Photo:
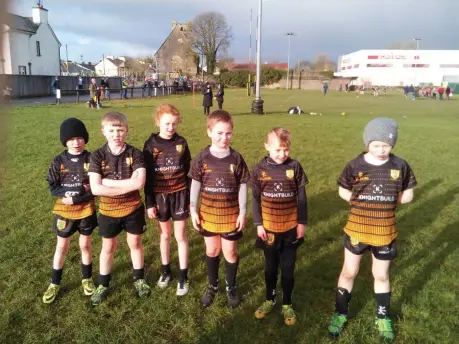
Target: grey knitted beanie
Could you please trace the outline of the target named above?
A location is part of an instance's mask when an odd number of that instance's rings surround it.
[[[397,140],[398,134],[398,126],[396,122],[392,119],[388,118],[378,117],[370,121],[366,126],[364,130],[363,136],[363,140],[366,147],[373,141],[381,141],[386,143],[393,147],[394,147]]]

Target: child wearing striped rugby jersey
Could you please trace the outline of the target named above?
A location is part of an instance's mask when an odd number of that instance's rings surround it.
[[[156,124],[159,128],[159,133],[153,133],[145,143],[143,151],[147,172],[145,187],[145,195],[147,214],[150,219],[158,219],[161,233],[160,241],[161,261],[161,275],[157,283],[158,288],[165,288],[169,285],[171,278],[170,258],[171,218],[174,222],[174,235],[177,242],[180,269],[176,295],[183,296],[189,292],[188,271],[188,244],[186,228],[186,221],[189,216],[189,180],[187,176],[190,168],[191,154],[186,139],[177,133],[177,128],[182,118],[177,108],[169,104],[162,104],[157,109],[155,119]]]
[[[393,340],[395,336],[391,322],[389,309],[390,303],[390,294],[389,269],[391,261],[396,258],[397,252],[395,242],[398,234],[395,223],[395,213],[397,205],[411,202],[413,198],[413,189],[417,183],[415,176],[407,162],[391,153],[398,136],[398,125],[394,120],[387,118],[375,118],[369,122],[365,128],[363,137],[367,152],[362,153],[348,163],[338,180],[340,197],[351,204],[351,210],[348,221],[344,229],[344,264],[338,282],[336,297],[335,311],[329,324],[328,331],[333,337],[338,337],[342,331],[347,320],[348,308],[355,277],[357,276],[362,256],[365,251],[372,251],[372,268],[374,279],[374,290],[377,304],[375,324],[380,335],[386,340]]]
[[[89,139],[87,130],[83,122],[76,118],[68,118],[60,126],[60,138],[62,145],[68,148],[53,159],[46,178],[52,195],[57,198],[53,211],[54,217],[53,228],[57,236],[57,243],[53,263],[51,282],[42,299],[45,304],[52,303],[58,294],[63,273],[64,259],[68,252],[72,235],[79,231],[79,244],[82,256],[81,262],[82,274],[82,283],[84,294],[89,296],[94,293],[95,288],[92,278],[92,260],[91,235],[97,224],[97,219],[95,211],[94,197],[90,190],[88,172],[90,153],[84,148]]]
[[[290,132],[283,128],[274,128],[267,134],[265,148],[270,154],[255,166],[251,174],[252,200],[252,213],[258,236],[256,246],[263,249],[265,258],[266,301],[255,311],[255,318],[264,319],[273,309],[276,302],[276,288],[279,266],[281,271],[282,299],[282,312],[285,324],[289,326],[296,323],[296,316],[292,306],[292,295],[294,284],[294,272],[298,248],[304,241],[304,237],[307,221],[307,202],[305,186],[308,182],[307,176],[299,162],[289,157],[291,143]]]
[[[111,271],[118,242],[119,233],[127,231],[127,242],[130,249],[133,271],[134,287],[139,297],[147,297],[150,293],[150,288],[145,280],[144,257],[144,251],[142,241],[142,234],[146,231],[145,209],[141,199],[139,190],[144,187],[146,175],[143,153],[138,149],[126,143],[125,139],[128,133],[128,125],[126,117],[118,112],[109,112],[103,116],[101,122],[103,134],[107,140],[106,144],[92,154],[88,171],[92,193],[100,197],[98,223],[99,221],[99,233],[102,238],[102,246],[100,258],[99,286],[91,297],[92,305],[97,305],[104,301],[109,291],[109,285],[111,278]]]
[[[216,110],[207,117],[207,132],[212,144],[199,153],[193,160],[189,175],[192,180],[190,195],[190,209],[193,226],[204,237],[206,248],[206,259],[209,284],[205,294],[201,300],[201,306],[206,307],[211,305],[218,290],[218,279],[219,257],[220,251],[222,251],[226,262],[226,290],[229,308],[233,308],[240,304],[240,298],[236,289],[236,279],[239,260],[237,250],[237,242],[242,236],[246,221],[247,201],[247,183],[249,179],[249,172],[246,164],[242,156],[230,147],[233,130],[233,122],[230,114],[222,110]],[[201,204],[198,212],[198,201],[201,195]]]

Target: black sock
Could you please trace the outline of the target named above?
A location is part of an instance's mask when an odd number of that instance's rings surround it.
[[[209,285],[213,286],[211,287],[217,288],[218,286],[218,278],[219,260],[219,256],[214,257],[210,257],[206,255],[207,271],[208,275],[208,279]]]
[[[144,279],[145,273],[145,269],[143,268],[139,269],[133,269],[133,273],[134,281],[141,280],[139,279]]]
[[[277,275],[277,271],[273,274],[269,276],[265,274],[266,294],[266,300],[275,301],[276,295]]]
[[[283,305],[291,305],[292,303],[292,296],[294,284],[294,278],[287,278],[283,276],[281,277],[282,289],[282,293],[283,291],[282,297],[283,301]]]
[[[377,305],[376,316],[378,318],[385,318],[389,316],[390,306],[390,300],[391,292],[387,292],[389,293],[375,293]]]
[[[60,285],[62,279],[63,269],[53,269],[52,272],[52,276],[51,283],[58,285]]]
[[[188,268],[184,269],[180,269],[179,276],[179,282],[186,282],[184,281],[188,280]]]
[[[349,304],[351,297],[351,293],[349,293],[347,289],[338,287],[336,292],[336,296],[335,311],[336,312],[343,315],[347,315],[348,313]]]
[[[226,284],[227,288],[232,288],[236,287],[236,280],[239,261],[238,258],[235,263],[230,263],[227,261],[225,261],[226,269]]]
[[[111,278],[111,274],[104,275],[100,274],[99,275],[99,284],[107,288],[109,287],[110,282]]]
[[[162,264],[161,266],[161,270],[162,274],[166,274],[170,275],[171,274],[171,270],[170,263],[165,265]]]
[[[92,263],[86,265],[82,263],[81,265],[82,277],[84,279],[88,279],[92,277]]]

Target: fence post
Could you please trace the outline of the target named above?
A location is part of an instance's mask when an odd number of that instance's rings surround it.
[[[131,88],[131,98],[133,98],[133,96],[134,88]]]
[[[77,90],[77,101],[75,102],[79,103],[80,93],[78,88]]]

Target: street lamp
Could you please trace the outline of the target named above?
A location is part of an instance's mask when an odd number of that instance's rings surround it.
[[[414,70],[414,79],[413,86],[416,87],[416,83],[417,69],[417,65],[415,60],[414,68],[415,72]],[[419,48],[419,44],[422,39],[423,38],[413,38],[413,41],[416,41],[416,49],[418,52]]]
[[[256,97],[252,104],[252,113],[257,114],[263,114],[263,101],[260,94],[261,74],[261,34],[262,12],[262,4],[263,0],[259,0],[258,18],[257,37],[257,53],[256,64],[257,62],[256,71]]]
[[[292,36],[296,36],[296,34],[292,32],[291,32],[284,34],[287,36],[288,36],[289,41],[288,50],[288,62],[287,79],[287,84],[286,88],[289,89],[290,87],[289,81],[290,69],[290,56],[291,38]]]

